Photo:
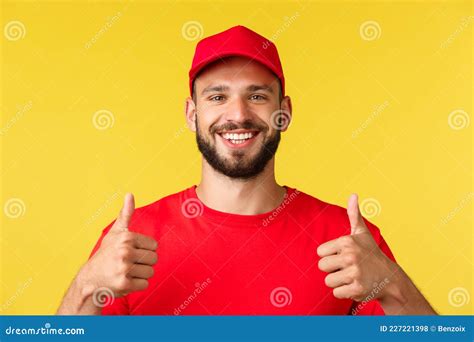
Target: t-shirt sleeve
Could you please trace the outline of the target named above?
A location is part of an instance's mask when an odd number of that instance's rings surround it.
[[[353,302],[351,309],[350,315],[385,315],[384,311],[378,300],[374,299],[366,302]],[[397,262],[393,254],[385,240],[380,233],[380,229],[370,222],[368,220],[364,219],[367,225],[379,247],[382,251],[388,258],[394,262]]]
[[[105,302],[106,306],[102,307],[101,314],[104,315],[129,315],[129,309],[128,302],[126,296],[118,298],[108,298]],[[88,259],[92,258],[99,248],[104,237],[108,233],[115,221],[115,220],[108,225],[103,229],[102,233],[94,247]]]

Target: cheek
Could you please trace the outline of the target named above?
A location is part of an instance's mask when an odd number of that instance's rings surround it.
[[[266,114],[265,117],[260,117],[259,125],[260,125],[265,128],[266,131],[265,131],[263,135],[267,137],[275,134],[275,129],[274,125],[271,120],[272,120],[272,118],[271,114]]]
[[[201,109],[197,108],[197,119],[200,131],[204,133],[208,133],[209,132],[209,128],[214,125],[218,122],[219,116],[218,114],[213,112],[212,110],[206,109],[205,112]]]
[[[262,125],[266,127],[270,130],[274,129],[273,128],[272,121],[275,120],[279,111],[279,108],[275,108],[272,104],[272,106],[267,107],[261,111],[256,113],[256,117],[258,120],[260,125]]]

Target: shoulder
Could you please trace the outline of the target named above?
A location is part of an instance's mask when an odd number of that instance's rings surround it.
[[[167,195],[153,202],[138,208],[136,208],[135,212],[139,212],[145,214],[149,213],[152,214],[156,214],[157,211],[164,210],[172,208],[175,209],[177,205],[179,206],[189,194],[191,187],[185,189],[178,192]]]
[[[150,232],[160,230],[158,231],[167,230],[164,225],[168,224],[181,215],[176,215],[180,213],[183,200],[187,195],[190,189],[191,188],[187,188],[178,192],[167,195],[149,204],[136,208],[130,222],[129,230],[145,234]]]
[[[134,216],[139,216],[143,218],[146,218],[151,216],[155,217],[158,215],[163,214],[169,212],[174,212],[179,211],[182,204],[185,200],[191,196],[192,188],[194,187],[189,187],[182,190],[165,196],[153,202],[135,209]]]
[[[343,206],[326,201],[300,190],[294,189],[293,193],[296,193],[294,209],[292,212],[296,219],[306,226],[308,230],[317,229],[321,234],[321,229],[328,239],[335,238],[344,235],[350,234],[350,223],[347,214],[347,209]],[[376,241],[380,241],[380,230],[375,224],[364,218],[366,224]]]
[[[166,223],[168,218],[173,217],[173,211],[180,210],[182,200],[190,190],[192,188],[188,188],[183,190],[166,196],[153,202],[135,209],[130,221],[128,229],[134,232],[143,234],[157,238],[167,229]],[[102,240],[112,227],[116,220],[116,216],[111,222],[102,229],[101,235],[90,256],[92,256],[100,245]],[[166,226],[162,226],[164,222]]]
[[[311,217],[314,221],[320,223],[330,219],[332,221],[337,220],[344,220],[346,215],[346,209],[340,206],[323,200],[317,197],[307,193],[295,188],[291,188],[289,198],[293,197],[295,204],[294,209],[302,215]]]

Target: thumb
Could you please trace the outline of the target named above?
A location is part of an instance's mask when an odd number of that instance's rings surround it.
[[[358,194],[351,194],[348,202],[347,213],[349,218],[351,230],[351,235],[362,233],[366,232],[368,229],[364,221],[358,205]]]
[[[114,225],[114,228],[123,229],[128,229],[131,219],[132,216],[135,208],[134,197],[132,193],[127,193],[124,198],[124,204]]]

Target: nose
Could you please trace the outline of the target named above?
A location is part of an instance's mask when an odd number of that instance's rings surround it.
[[[242,97],[237,97],[228,103],[224,117],[225,121],[243,122],[249,119],[252,115],[249,107],[246,101]]]

